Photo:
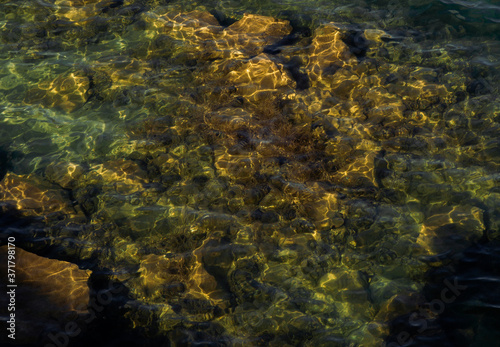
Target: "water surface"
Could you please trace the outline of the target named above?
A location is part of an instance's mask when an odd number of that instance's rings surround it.
[[[91,320],[83,321],[86,313],[76,313],[83,332],[68,339],[68,345],[112,345],[132,341],[139,345],[268,346],[493,346],[498,339],[498,248],[500,217],[499,162],[500,158],[499,121],[500,6],[493,1],[424,0],[392,1],[273,1],[27,0],[0,2],[0,188],[2,237],[15,236],[18,247],[48,258],[68,261],[93,272],[88,283],[94,300],[111,283],[113,300]],[[53,325],[25,342],[43,346],[63,328]]]

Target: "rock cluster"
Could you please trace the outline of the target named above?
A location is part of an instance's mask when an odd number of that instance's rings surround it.
[[[49,234],[57,236],[70,229],[75,231],[72,256],[93,261],[127,286],[131,297],[128,316],[135,326],[147,328],[153,318],[162,335],[181,330],[186,343],[195,343],[194,330],[213,342],[230,341],[236,345],[380,345],[389,331],[388,321],[418,308],[426,300],[419,294],[428,268],[459,258],[466,247],[482,238],[498,239],[498,225],[498,97],[465,71],[434,59],[425,64],[415,55],[399,62],[400,48],[391,32],[370,28],[358,29],[331,22],[318,25],[308,38],[293,41],[290,21],[248,13],[226,27],[206,11],[148,11],[130,6],[122,17],[135,22],[122,33],[132,42],[118,55],[101,55],[83,69],[49,80],[42,80],[24,95],[24,103],[78,113],[85,103],[112,109],[128,124],[126,137],[105,133],[90,140],[85,164],[62,160],[47,166],[42,176],[7,174],[0,184],[0,201],[28,217],[43,216]],[[61,10],[54,15],[71,22],[72,30],[88,31],[118,26],[114,7],[109,7],[110,20],[100,24],[88,14]],[[66,229],[49,217],[56,213],[72,227]],[[101,1],[81,1],[79,6],[90,4],[89,10],[100,8]],[[409,35],[398,38],[414,49],[413,38]]]

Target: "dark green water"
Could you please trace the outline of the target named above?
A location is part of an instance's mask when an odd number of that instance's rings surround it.
[[[17,247],[44,257],[70,262],[92,272],[87,284],[100,309],[49,311],[47,321],[16,341],[29,346],[119,346],[497,346],[500,326],[500,184],[500,4],[490,1],[430,0],[378,1],[291,1],[1,0],[0,5],[0,222],[2,245],[15,236]],[[75,322],[81,330],[77,335],[64,332],[66,322]]]

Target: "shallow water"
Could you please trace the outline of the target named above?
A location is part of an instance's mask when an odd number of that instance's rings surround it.
[[[100,309],[71,315],[83,332],[63,335],[66,318],[42,327],[22,342],[38,346],[54,343],[53,335],[69,346],[135,344],[139,345],[268,346],[493,346],[499,338],[498,245],[500,234],[500,157],[499,122],[500,6],[493,1],[412,0],[402,1],[242,1],[26,0],[0,2],[0,220],[3,241],[13,235],[17,247],[44,257],[71,262],[92,273],[88,282],[91,297],[99,303],[103,293],[112,293]]]

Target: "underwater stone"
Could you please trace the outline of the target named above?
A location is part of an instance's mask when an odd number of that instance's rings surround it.
[[[56,14],[58,18],[68,20],[76,24],[81,25],[87,19],[98,14],[101,10],[100,6],[95,3],[100,3],[102,0],[56,0],[54,4],[58,10],[57,10]]]
[[[329,255],[315,256],[309,256],[301,262],[300,266],[303,273],[305,275],[315,283],[324,275],[329,271],[337,267],[338,263],[336,258]]]
[[[187,289],[189,294],[202,299],[216,295],[217,282],[213,276],[208,273],[202,263],[200,258],[197,257],[193,270],[189,273],[189,279],[187,282]]]
[[[0,90],[8,90],[16,88],[19,84],[19,79],[14,75],[7,75],[0,78]]]
[[[378,152],[374,151],[370,151],[363,156],[358,157],[346,167],[336,173],[334,178],[344,186],[351,187],[378,187],[376,172],[377,172],[375,165]]]
[[[275,223],[279,221],[279,216],[277,213],[271,211],[267,212],[264,212],[259,220],[263,223]]]
[[[88,92],[90,84],[89,79],[83,71],[76,71],[69,73],[60,75],[53,80],[43,80],[34,88],[27,91],[24,100],[25,103],[30,104],[35,104],[37,103],[46,108],[58,107],[67,112],[72,112],[84,105],[87,100],[89,95]]]
[[[133,91],[132,87],[140,86],[145,84],[145,80],[144,76],[149,66],[137,59],[127,59],[123,61],[109,62],[105,61],[100,64],[99,69],[105,73],[109,73],[109,78],[113,84],[108,89],[101,91],[101,94],[112,100],[115,107],[124,106],[130,103],[133,96]],[[136,92],[141,90],[137,89]]]
[[[30,216],[47,216],[52,213],[58,212],[67,215],[77,215],[65,193],[62,189],[58,189],[34,174],[28,175],[16,175],[8,172],[0,183],[0,200],[12,205],[19,210],[23,215]]]
[[[312,223],[307,220],[300,218],[293,220],[290,225],[291,229],[296,233],[298,234],[307,233],[312,233],[315,231],[315,227]]]
[[[487,143],[484,145],[485,149],[481,150],[478,154],[479,156],[485,160],[494,162],[498,162],[500,158],[500,140],[496,139],[497,140],[492,140]]]
[[[396,90],[402,98],[404,103],[411,109],[424,110],[429,109],[431,106],[440,102],[450,102],[451,93],[448,91],[446,86],[434,83],[430,83],[424,80],[417,80],[413,81],[408,81],[407,83]]]
[[[404,293],[408,293],[412,291],[409,284],[405,283],[405,279],[398,279],[394,280],[388,279],[384,277],[377,273],[372,279],[370,283],[370,288],[371,298],[375,304],[379,305],[383,305],[387,303],[390,299],[400,294]]]
[[[208,113],[205,117],[206,123],[214,127],[230,131],[235,130],[241,127],[245,126],[249,126],[254,118],[252,114],[242,108],[230,107],[226,107],[228,108],[219,109],[215,112]]]
[[[288,21],[259,15],[245,14],[243,18],[224,29],[209,12],[193,11],[188,13],[173,12],[160,17],[153,13],[148,13],[143,16],[153,31],[165,32],[178,40],[182,40],[191,45],[190,53],[199,58],[205,60],[236,58],[256,55],[262,52],[265,47],[279,40],[293,30]]]
[[[364,96],[366,104],[371,108],[367,113],[370,120],[374,123],[382,123],[387,124],[391,121],[397,121],[403,119],[403,113],[406,109],[406,107],[399,96],[389,93],[383,88],[371,88]]]
[[[83,173],[84,169],[80,165],[68,162],[60,162],[58,163],[52,163],[48,165],[45,171],[45,175],[49,181],[57,184],[65,189],[71,189],[75,186],[76,182]]]
[[[230,212],[232,213],[236,213],[241,210],[245,206],[244,202],[242,198],[233,198],[228,201],[227,206]]]
[[[138,272],[140,276],[136,281],[132,281],[131,288],[136,295],[149,297],[150,301],[160,297],[165,286],[174,283],[182,283],[188,280],[189,269],[187,259],[181,256],[166,257],[165,255],[161,255],[149,254],[141,260]]]
[[[291,32],[292,28],[289,21],[277,19],[265,16],[250,14],[244,14],[243,18],[229,26],[224,30],[224,34],[221,41],[224,42],[227,47],[231,47],[239,49],[249,55],[254,55],[262,52],[265,46],[272,44]]]
[[[339,66],[351,65],[353,66],[357,64],[356,60],[353,56],[348,47],[343,41],[344,34],[340,30],[334,23],[330,23],[319,28],[314,33],[314,37],[310,47],[310,55],[307,67],[310,78],[315,81],[320,80],[327,71],[326,69],[334,65]]]
[[[438,73],[435,69],[422,67],[418,67],[412,71],[411,72],[409,76],[412,79],[421,80],[429,82],[436,82],[437,77]]]
[[[477,207],[469,206],[454,206],[452,207],[443,207],[426,219],[420,231],[417,243],[423,247],[423,250],[429,254],[438,254],[450,251],[455,252],[460,252],[467,247],[473,242],[478,240],[482,237],[485,227],[483,219],[483,210]]]
[[[219,213],[215,213],[211,212],[203,215],[198,219],[196,223],[196,227],[204,231],[208,231],[221,230],[225,231],[229,229],[232,225],[236,223],[234,217],[230,215]]]
[[[425,302],[424,298],[421,294],[414,292],[407,293],[399,293],[395,295],[386,301],[381,307],[374,319],[375,321],[382,322],[390,322],[395,318],[399,316],[415,310],[416,311],[423,302]]]
[[[228,27],[228,30],[233,32],[242,33],[261,34],[267,36],[273,36],[278,37],[286,35],[291,32],[292,28],[287,20],[281,20],[266,16],[245,13],[242,19]]]
[[[369,41],[373,41],[373,43],[382,43],[386,41],[391,39],[392,37],[390,34],[383,30],[377,29],[366,29],[364,32],[364,37]]]
[[[207,12],[195,10],[191,12],[185,13],[174,12],[158,17],[152,13],[146,13],[145,15],[146,21],[151,23],[153,28],[162,31],[168,32],[168,34],[179,40],[186,40],[194,42],[202,40],[213,40],[223,29],[214,16]]]
[[[351,95],[354,91],[359,91],[358,84],[359,86],[359,77],[347,69],[338,69],[333,76],[325,75],[324,74],[321,80],[321,83],[329,83],[332,89],[331,88],[332,95],[345,99],[349,99]]]
[[[164,16],[173,22],[178,23],[180,27],[184,26],[185,27],[197,28],[204,27],[208,25],[219,26],[217,19],[213,15],[208,12],[195,10],[187,13],[170,13]]]
[[[265,211],[268,210],[278,210],[285,206],[287,203],[286,199],[283,193],[281,192],[277,189],[271,189],[271,191],[260,201],[259,206],[259,207]]]
[[[392,103],[397,102],[401,103],[400,98],[396,95],[389,93],[385,88],[381,87],[376,87],[374,88],[370,88],[370,89],[365,95],[367,101],[372,101],[367,104],[372,107],[382,104],[388,104]]]
[[[16,297],[18,297],[15,308],[16,332],[16,342],[24,344],[43,344],[51,342],[46,337],[48,333],[63,333],[70,322],[77,325],[84,324],[89,317],[89,288],[87,284],[92,271],[79,269],[77,265],[63,261],[45,258],[16,247],[15,265],[16,269]],[[7,264],[8,251],[7,246],[1,246],[0,251],[0,258],[3,264]],[[2,295],[1,303],[7,308],[7,295]]]
[[[214,239],[206,239],[203,245],[196,250],[195,255],[198,259],[202,259],[205,269],[209,269],[209,273],[217,278],[222,277],[226,277],[229,269],[235,257],[234,253],[235,245],[229,244],[227,242]]]
[[[363,276],[359,275],[359,271],[342,269],[338,269],[324,275],[319,281],[319,286],[323,288],[327,292],[331,295],[339,295],[340,292],[344,290],[348,290],[352,291],[363,290],[368,286]]]
[[[243,181],[252,179],[254,174],[260,169],[260,159],[256,156],[245,154],[231,155],[224,151],[220,150],[215,150],[215,167],[219,175],[229,177],[230,179]]]
[[[343,347],[349,344],[349,340],[338,335],[341,333],[336,329],[333,331],[322,331],[319,335],[315,337],[312,344],[318,347]]]
[[[344,290],[340,292],[340,300],[345,303],[360,304],[364,304],[368,302],[368,293],[366,289],[361,289],[357,290]]]
[[[348,339],[354,343],[356,343],[362,346],[383,346],[385,343],[384,339],[389,333],[389,329],[386,325],[378,323],[371,323],[361,327],[350,334]]]
[[[102,183],[112,189],[124,193],[131,193],[140,190],[147,181],[147,172],[142,169],[137,163],[131,160],[121,159],[106,162],[91,169],[95,170],[99,174],[102,179]]]
[[[166,210],[166,208],[162,206],[158,206],[152,205],[153,202],[149,201],[148,206],[142,206],[135,208],[131,210],[132,214],[130,216],[129,224],[131,229],[136,232],[144,232],[153,230],[157,230],[159,232],[163,231],[164,224],[161,220]],[[122,206],[125,207],[126,205]]]
[[[293,328],[302,333],[312,333],[316,331],[321,328],[321,324],[318,318],[313,316],[308,316],[304,315],[292,319],[289,324],[290,324],[289,329]]]
[[[272,57],[266,54],[261,54],[246,61],[241,62],[239,66],[235,67],[232,71],[227,74],[227,79],[236,85],[239,94],[249,97],[257,97],[261,94],[265,94],[286,86],[294,88],[295,83],[287,71],[282,65],[274,61]]]

